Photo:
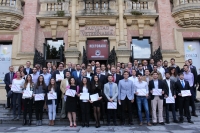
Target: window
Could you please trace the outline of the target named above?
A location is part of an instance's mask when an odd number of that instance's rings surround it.
[[[133,58],[136,59],[150,59],[151,57],[151,46],[149,40],[150,39],[132,39],[131,50],[132,50]]]

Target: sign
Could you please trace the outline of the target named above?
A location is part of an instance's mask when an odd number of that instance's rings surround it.
[[[80,27],[80,36],[115,36],[115,26],[86,26],[84,27]]]
[[[95,40],[87,40],[87,48],[86,46],[87,50],[86,48],[87,52],[87,58],[90,60],[107,60],[108,58],[109,53],[109,49],[108,40],[106,39],[97,39]]]
[[[6,73],[9,72],[9,66],[11,66],[11,61],[12,49],[12,45],[0,45],[0,62],[1,66],[0,73],[0,84],[4,84],[4,80],[3,82]]]
[[[200,50],[200,42],[198,41],[184,41],[185,58],[185,60],[192,59],[194,67],[195,65],[196,67],[198,75],[199,73],[200,75],[200,66],[199,62],[200,58],[199,56]]]

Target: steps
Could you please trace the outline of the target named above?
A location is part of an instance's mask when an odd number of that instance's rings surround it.
[[[0,104],[0,124],[20,124],[21,126],[22,122],[23,114],[21,114],[21,117],[19,121],[10,120],[12,119],[12,111],[11,111],[7,109],[5,109],[5,105],[4,104]],[[61,109],[59,109],[58,112],[59,112],[56,116],[55,124],[58,125],[67,125],[68,127],[69,123],[68,119],[60,119],[60,113]],[[196,103],[196,112],[199,117],[192,117],[192,121],[196,122],[200,122],[200,103]],[[45,113],[43,115],[43,124],[46,125],[47,125],[49,121],[48,119],[48,115],[49,114]],[[36,118],[35,113],[33,110],[32,120],[32,124],[35,125],[36,121]],[[138,119],[136,115],[137,114],[134,114],[133,121],[134,123],[138,123]],[[106,124],[107,119],[106,118],[108,117],[104,116],[104,121],[101,121],[101,124]],[[171,121],[173,121],[172,118],[172,114],[173,113],[169,112],[169,116]],[[91,118],[90,123],[91,125],[95,124],[94,120],[92,119]],[[177,120],[179,116],[179,112],[176,112],[177,118]],[[165,120],[165,111],[163,112],[164,118]],[[145,121],[145,116],[143,116],[143,120]],[[78,125],[82,124],[78,122],[77,122]],[[119,124],[119,119],[117,120],[118,122]],[[186,121],[187,121],[186,117],[185,120]],[[92,116],[91,112],[90,113]],[[27,117],[28,119],[28,114]]]

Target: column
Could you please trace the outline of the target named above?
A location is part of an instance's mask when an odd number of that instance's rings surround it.
[[[76,13],[76,0],[72,0],[72,5],[71,20],[71,40],[69,44],[69,48],[71,48],[75,47],[76,48],[77,47],[76,38],[76,17],[75,19],[76,15],[75,17]]]
[[[118,46],[121,47],[126,46],[126,43],[124,39],[124,26],[123,11],[123,2],[125,1],[121,0],[118,0],[119,10],[119,42]]]

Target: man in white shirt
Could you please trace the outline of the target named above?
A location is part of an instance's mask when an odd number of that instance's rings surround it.
[[[149,118],[149,111],[147,98],[148,98],[149,91],[147,82],[143,81],[142,80],[142,74],[140,73],[138,73],[138,81],[134,83],[135,93],[137,95],[136,98],[138,109],[138,114],[140,122],[140,126],[144,125],[143,124],[142,121],[143,123],[142,116],[142,104],[143,106],[144,107],[147,121],[147,125],[150,126],[151,126]],[[143,90],[144,93],[140,93],[139,90]]]
[[[105,64],[102,64],[101,67],[101,74],[107,76],[108,74],[106,71],[106,69]]]
[[[46,86],[48,86],[51,78],[51,74],[47,73],[47,71],[48,71],[46,67],[43,67],[43,74],[40,75],[43,75]]]
[[[136,82],[138,81],[138,78],[136,76],[136,70],[134,69],[132,69],[132,76],[127,79],[131,80],[133,83],[134,85],[135,83]]]
[[[165,70],[162,66],[160,61],[158,61],[157,64],[157,70],[161,73],[163,81],[165,78]]]
[[[32,75],[31,73],[33,83],[34,83],[36,86],[37,82],[39,75],[37,74],[37,70],[34,66],[33,71]]]

